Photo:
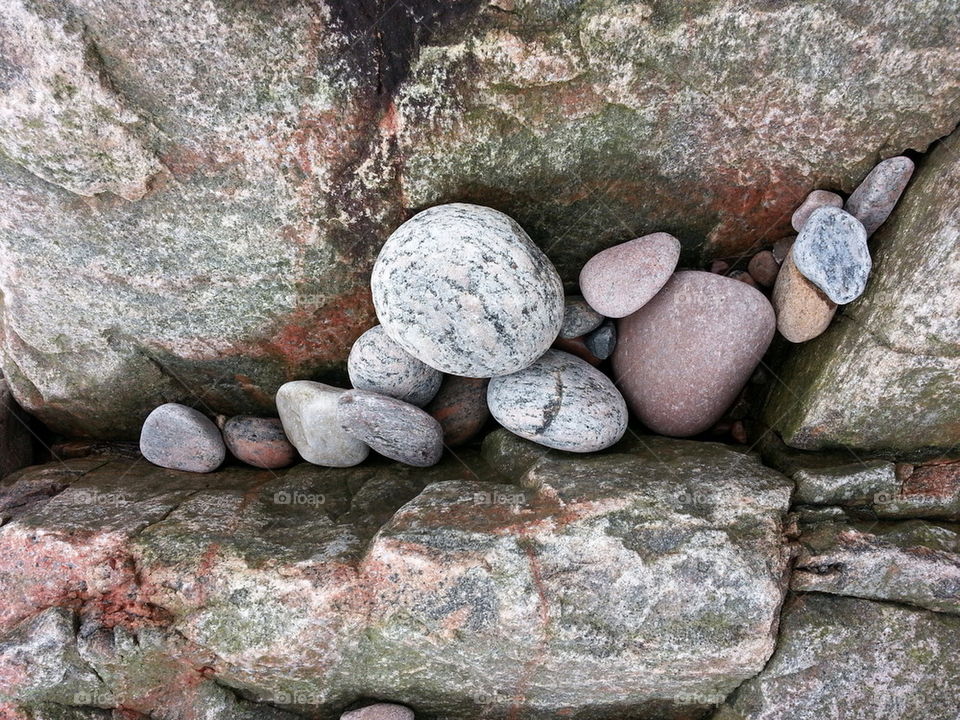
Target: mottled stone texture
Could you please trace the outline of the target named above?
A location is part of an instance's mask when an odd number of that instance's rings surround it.
[[[19,402],[61,431],[132,438],[149,409],[166,401],[206,402],[208,414],[272,414],[272,394],[284,380],[315,376],[344,361],[351,341],[373,322],[366,276],[383,239],[412,211],[452,199],[491,205],[517,218],[571,281],[593,253],[645,233],[668,230],[684,243],[688,257],[734,253],[786,233],[791,211],[817,186],[850,192],[880,157],[925,147],[957,121],[960,18],[953,0],[851,2],[640,2],[515,0],[304,2],[177,2],[173,0],[12,0],[0,11],[0,149],[0,290],[3,294],[1,362]]]
[[[960,277],[960,134],[954,134],[937,146],[919,166],[911,186],[892,215],[871,240],[875,264],[865,295],[849,306],[823,335],[794,350],[778,373],[782,382],[775,385],[765,415],[789,445],[806,449],[841,447],[893,453],[948,449],[960,443]]]
[[[534,467],[541,489],[521,489],[467,450],[431,469],[415,469],[374,461],[353,469],[326,469],[304,464],[274,472],[227,467],[211,478],[104,458],[35,467],[11,477],[0,492],[0,705],[39,707],[42,703],[148,712],[154,717],[218,719],[229,715],[203,712],[206,694],[216,691],[242,705],[253,700],[270,719],[292,710],[327,720],[364,697],[403,703],[425,718],[612,718],[686,718],[701,713],[763,667],[773,648],[788,556],[780,527],[791,489],[785,478],[749,457],[718,445],[654,439],[604,455],[573,458],[549,450]]]

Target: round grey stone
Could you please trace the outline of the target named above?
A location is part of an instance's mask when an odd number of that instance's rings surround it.
[[[373,268],[371,283],[374,304],[385,333],[409,353],[429,366],[447,373],[478,378],[509,374],[529,365],[551,345],[561,328],[564,307],[562,281],[550,261],[512,218],[491,208],[470,204],[456,203],[433,207],[414,216],[394,231],[383,247]]]
[[[337,402],[337,419],[343,431],[361,441],[385,457],[410,465],[420,467],[432,466],[440,460],[443,450],[443,431],[439,422],[420,408],[391,397],[363,390],[353,390],[342,393]]]
[[[350,467],[360,463],[369,455],[369,448],[361,441],[343,431],[337,418],[337,400],[346,390],[311,381],[294,381],[283,384],[277,391],[276,400],[277,411],[287,437],[306,461],[317,465],[331,467]]]
[[[823,291],[832,302],[845,305],[860,296],[865,288],[872,264],[867,242],[867,234],[862,224],[850,214],[836,207],[821,207],[814,211],[804,225],[792,248],[793,262],[800,273]]]
[[[591,452],[601,450],[617,442],[623,435],[627,427],[628,415],[625,400],[609,378],[584,360],[565,352],[550,350],[528,368],[509,375],[492,379],[488,388],[487,400],[492,416],[505,428],[516,435],[551,448],[574,452]]]
[[[167,403],[154,409],[145,420],[140,434],[140,451],[149,462],[162,467],[193,472],[210,472],[221,466],[226,454],[226,448],[220,431],[211,420],[195,409],[176,403]]]
[[[380,393],[422,407],[436,395],[442,380],[442,373],[412,356],[386,335],[382,326],[375,326],[361,335],[352,346],[347,363],[350,380],[354,388]]]
[[[608,319],[598,328],[585,337],[585,344],[587,348],[594,356],[600,360],[604,360],[611,356],[615,349],[617,341],[617,335],[615,321]]]
[[[596,329],[604,320],[604,316],[594,310],[582,296],[568,296],[565,301],[563,322],[559,334],[559,338],[568,339],[582,336]]]

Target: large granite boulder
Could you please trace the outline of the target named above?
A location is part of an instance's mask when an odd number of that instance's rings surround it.
[[[960,445],[960,233],[960,133],[955,133],[938,145],[922,163],[895,212],[873,238],[874,269],[863,297],[845,308],[825,334],[791,351],[766,409],[767,421],[780,432],[786,443],[799,448],[818,449],[842,447],[893,454],[936,454]]]
[[[710,444],[652,438],[597,456],[550,455],[539,458],[524,474],[536,473],[538,489],[519,487],[469,451],[427,470],[378,462],[344,470],[302,465],[276,473],[229,467],[203,477],[121,460],[90,458],[28,469],[11,476],[0,493],[0,701],[28,709],[43,703],[131,709],[161,717],[197,717],[181,687],[189,676],[191,693],[213,693],[208,682],[264,707],[330,718],[363,696],[407,703],[428,718],[493,718],[684,718],[701,714],[762,669],[773,650],[789,555],[781,527],[791,491],[788,481],[750,456]],[[44,647],[35,674],[20,647]],[[72,702],[78,692],[97,701]]]
[[[668,230],[684,242],[688,259],[743,250],[787,231],[791,211],[814,186],[850,191],[878,158],[924,147],[954,127],[960,88],[960,17],[952,0],[908,3],[885,0],[852,7],[847,2],[640,2],[516,0],[180,3],[173,0],[8,0],[0,10],[0,286],[3,296],[0,361],[19,402],[57,430],[94,436],[133,436],[149,409],[168,401],[200,402],[213,412],[267,412],[276,389],[284,380],[323,375],[344,361],[352,340],[373,323],[367,276],[381,242],[407,215],[430,204],[453,200],[486,203],[515,216],[572,281],[591,252],[649,231]]]

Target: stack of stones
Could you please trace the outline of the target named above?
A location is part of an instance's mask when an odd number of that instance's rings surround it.
[[[347,361],[352,390],[302,379],[282,385],[275,396],[279,418],[232,417],[219,427],[196,410],[172,403],[157,408],[144,423],[140,449],[150,462],[177,469],[207,472],[222,464],[228,448],[239,460],[263,468],[283,467],[297,458],[327,467],[349,467],[364,461],[371,450],[398,462],[424,467],[438,463],[444,449],[469,441],[492,418],[514,434],[554,449],[583,453],[602,450],[616,443],[627,430],[628,408],[651,431],[682,438],[713,429],[737,400],[778,330],[791,342],[803,342],[823,332],[839,306],[862,294],[872,265],[866,239],[889,215],[913,172],[911,160],[901,156],[879,163],[846,202],[833,192],[813,191],[792,218],[798,234],[752,256],[745,272],[733,270],[724,260],[713,263],[712,272],[677,270],[681,246],[675,237],[659,231],[602,251],[587,262],[579,275],[581,295],[565,297],[560,277],[547,257],[512,218],[489,207],[457,203],[430,208],[409,219],[388,238],[374,265],[370,284],[379,323],[356,340]],[[608,360],[612,378],[598,367]]]

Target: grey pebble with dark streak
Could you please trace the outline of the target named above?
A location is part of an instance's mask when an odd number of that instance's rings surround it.
[[[440,460],[443,450],[443,431],[439,422],[420,408],[391,397],[363,390],[350,390],[342,394],[337,401],[337,419],[343,431],[387,458],[418,467],[432,466]]]
[[[574,295],[565,297],[564,315],[563,322],[559,334],[559,338],[568,339],[582,336],[596,329],[604,320],[604,316],[593,309],[582,296]]]
[[[140,451],[149,462],[161,467],[192,472],[210,472],[218,468],[225,459],[226,449],[220,430],[210,419],[195,409],[176,403],[167,403],[156,408],[148,415],[142,427],[140,439]]]
[[[350,381],[354,388],[376,392],[422,407],[436,395],[442,380],[442,373],[427,365],[411,355],[387,336],[382,327],[378,325],[365,332],[355,341],[350,352],[347,364]]]

